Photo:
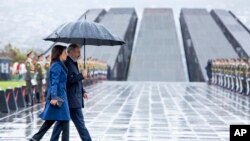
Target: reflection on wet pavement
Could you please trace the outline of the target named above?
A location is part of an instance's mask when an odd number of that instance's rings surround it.
[[[172,83],[156,82],[152,83],[148,82],[104,82],[88,88],[90,97],[85,106],[84,112],[86,125],[94,141],[164,141],[168,140],[175,141],[229,141],[229,124],[250,124],[250,97],[232,93],[217,87],[212,86],[208,86],[204,83]],[[35,133],[40,127],[42,123],[38,116],[42,109],[43,105],[41,104],[29,108],[23,109],[17,113],[6,115],[1,114],[0,121],[0,141],[25,141]],[[70,124],[70,140],[75,141],[80,141],[77,131],[72,122]],[[49,140],[51,135],[52,130],[50,130],[43,139],[43,141]]]

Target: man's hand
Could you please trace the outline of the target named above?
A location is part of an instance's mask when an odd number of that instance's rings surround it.
[[[84,69],[82,72],[83,77],[86,79],[88,74],[87,69]]]
[[[84,96],[84,99],[88,100],[88,98],[89,98],[87,93],[84,93],[83,98]]]

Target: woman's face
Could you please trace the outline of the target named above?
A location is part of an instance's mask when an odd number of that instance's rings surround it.
[[[60,60],[63,61],[64,61],[68,58],[67,57],[66,49],[64,49],[64,50],[60,56]]]

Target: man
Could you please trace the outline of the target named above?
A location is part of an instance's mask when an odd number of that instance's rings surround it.
[[[241,58],[238,58],[236,62],[236,90],[234,91],[239,92],[241,87],[241,82],[240,80],[241,76],[240,78],[241,70],[240,71],[241,63]]]
[[[31,81],[34,74],[34,69],[35,69],[32,61],[33,51],[29,51],[27,54],[27,58],[25,62],[25,66],[27,71],[26,74],[25,78],[26,84],[26,94],[25,99],[27,106],[31,106],[31,101],[32,89],[32,85]]]
[[[43,86],[44,72],[43,57],[43,55],[41,54],[39,55],[38,56],[38,60],[36,64],[36,70],[37,76],[36,78],[38,91],[37,95],[37,99],[38,103],[42,102],[40,100],[41,96],[43,96]]]
[[[229,84],[230,82],[228,89],[233,90],[234,86],[234,72],[233,67],[234,63],[234,59],[230,59],[229,64],[229,69],[228,67],[229,71]]]
[[[92,140],[88,131],[85,125],[84,118],[82,111],[82,109],[84,106],[84,102],[83,98],[88,99],[88,96],[85,90],[84,91],[82,80],[87,77],[87,71],[83,70],[80,74],[77,61],[79,58],[81,53],[79,52],[81,51],[80,46],[79,46],[75,44],[70,44],[67,50],[68,56],[66,61],[65,62],[65,66],[66,66],[68,70],[67,83],[67,95],[70,111],[70,115],[73,122],[79,134],[82,141],[92,141]],[[52,140],[58,140],[61,130],[60,128],[63,127],[58,125],[61,124],[57,122],[53,130],[52,136]]]
[[[245,75],[246,87],[246,94],[249,95],[250,93],[250,59],[248,59],[247,63],[247,67],[245,71]]]
[[[224,78],[224,82],[223,87],[226,88],[228,87],[229,83],[228,79],[229,81],[229,68],[228,70],[229,59],[224,59],[224,65],[223,70]]]
[[[236,87],[236,59],[234,59],[236,58],[232,59],[231,67],[232,77],[231,84],[232,82],[231,86],[231,90],[234,91],[235,91]]]
[[[240,68],[240,85],[241,83],[240,92],[241,94],[245,94],[246,90],[246,84],[245,81],[246,83],[245,78],[245,71],[247,68],[247,62],[246,64],[247,60],[246,58],[242,58],[241,60],[239,70]]]
[[[208,60],[206,68],[205,68],[207,72],[208,82],[209,86],[211,84],[212,80],[212,60]]]
[[[45,76],[46,80],[46,86],[45,91],[46,89],[45,93],[45,97],[44,95],[45,98],[47,96],[47,92],[49,79],[49,74],[50,64],[51,60],[50,55],[47,55],[45,58],[46,60],[44,68],[45,68],[46,74],[46,78]]]
[[[212,82],[214,84],[216,84],[217,80],[216,77],[217,79],[217,62],[215,58],[212,62],[212,77],[213,75]]]
[[[46,59],[45,62],[45,66],[44,66],[46,73],[48,73],[50,68],[50,55],[48,55],[44,58]],[[47,76],[47,74],[45,75]],[[49,77],[45,77],[47,78]],[[46,80],[46,82],[47,82],[47,81]]]

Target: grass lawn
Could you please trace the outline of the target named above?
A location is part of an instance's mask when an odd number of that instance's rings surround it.
[[[3,91],[4,90],[9,87],[14,88],[18,86],[22,86],[25,85],[25,81],[0,81],[0,87]]]

